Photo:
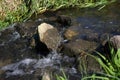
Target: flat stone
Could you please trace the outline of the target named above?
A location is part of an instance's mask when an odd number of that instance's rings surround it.
[[[97,43],[84,40],[80,39],[76,39],[78,40],[72,41],[63,45],[62,53],[63,52],[65,54],[70,55],[68,56],[80,55],[85,52],[88,52],[96,49],[97,47]]]
[[[72,38],[76,36],[80,34],[79,33],[76,29],[73,28],[75,27],[71,27],[67,29],[64,34],[65,38],[69,40],[74,39]]]
[[[99,42],[100,41],[99,38],[99,34],[98,33],[93,31],[94,30],[88,29],[83,28],[81,25],[77,25],[75,26],[71,26],[65,31],[64,36],[66,39],[71,40],[80,38],[85,40]]]

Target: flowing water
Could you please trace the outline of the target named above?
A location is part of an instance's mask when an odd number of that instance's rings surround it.
[[[0,32],[0,67],[2,71],[0,71],[0,80],[41,80],[41,78],[40,76],[44,75],[44,73],[48,71],[56,74],[57,73],[59,74],[61,70],[62,67],[66,73],[71,75],[68,76],[72,76],[70,80],[73,78],[77,80],[80,80],[81,76],[80,78],[79,72],[80,73],[76,67],[77,64],[76,61],[75,57],[69,57],[65,55],[63,55],[63,53],[50,52],[47,56],[44,57],[39,54],[36,54],[36,52],[28,46],[28,39],[26,39],[22,38],[21,34],[27,34],[28,36],[35,31],[37,25],[39,25],[43,19],[49,20],[49,18],[54,17],[54,14],[61,15],[66,15],[70,17],[71,17],[74,30],[78,31],[79,33],[80,34],[76,37],[78,38],[86,40],[93,41],[97,42],[99,44],[105,37],[115,35],[119,35],[120,33],[120,12],[119,8],[120,8],[119,4],[114,4],[112,5],[107,7],[101,10],[93,9],[70,9],[60,10],[54,13],[47,13],[37,16],[37,18],[35,18],[26,22],[20,24],[20,26],[26,27],[30,27],[31,28],[27,31],[24,31],[24,30],[28,28],[24,28],[23,33],[20,33],[19,28],[17,31],[14,24],[8,28]],[[28,32],[29,33],[24,33],[24,32]],[[97,36],[97,37],[94,36],[98,35]]]

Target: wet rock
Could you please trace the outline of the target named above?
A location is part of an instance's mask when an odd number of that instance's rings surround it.
[[[69,40],[74,39],[72,38],[76,36],[79,35],[78,29],[77,31],[76,28],[74,28],[73,26],[69,28],[65,31],[64,36],[65,38]]]
[[[101,33],[100,40],[101,44],[104,45],[105,45],[105,44],[107,40],[111,35],[107,33],[103,33],[102,35]]]
[[[26,49],[27,47],[32,50],[32,52],[43,55],[44,56],[46,56],[49,52],[49,51],[47,47],[44,43],[40,41],[38,31],[37,33],[37,29],[36,25],[37,27],[40,22],[41,24],[41,21],[36,22],[32,21],[28,21],[24,23],[16,23],[15,28],[16,31],[18,31],[21,37],[22,42],[24,40],[25,43],[24,44],[26,45]],[[28,51],[29,53],[29,50]]]
[[[97,45],[98,44],[94,42],[90,42],[85,40],[79,39],[74,40],[76,41],[72,41],[63,45],[62,53],[63,52],[65,54],[70,55],[68,56],[81,55],[83,53],[91,51],[95,49],[96,49]]]
[[[107,38],[103,43],[103,50],[106,54],[107,57],[109,55],[110,57],[109,53],[111,53],[111,47],[114,48],[115,51],[118,51],[116,50],[120,48],[120,43],[119,45],[120,41],[120,35],[116,35],[112,37],[108,40]]]
[[[0,80],[4,79],[2,80],[41,80],[41,78],[34,76],[36,75],[30,74],[26,74],[28,75],[18,76],[13,76],[5,78],[4,77]]]
[[[41,42],[43,39],[44,35],[47,30],[52,29],[53,29],[53,26],[49,24],[45,23],[43,23],[38,26],[38,31],[40,38]]]
[[[115,49],[119,49],[120,47],[120,35],[116,35],[112,37],[111,36],[110,41],[112,45]]]
[[[96,32],[92,31],[94,30],[83,28],[79,23],[79,27],[78,25],[74,26],[71,26],[67,29],[66,30],[64,34],[64,37],[69,40],[77,39],[80,38],[85,40],[99,42],[100,40],[99,39],[100,35]]]
[[[0,32],[1,36],[0,34],[0,45],[2,45],[6,43],[13,42],[20,38],[20,34],[16,31],[15,30],[14,26],[16,25],[14,24],[9,27],[1,31]]]
[[[37,56],[35,53],[35,51],[30,49],[28,45],[28,39],[22,38],[20,33],[18,33],[20,32],[16,30],[16,24],[12,24],[14,25],[11,25],[7,28],[1,31],[0,32],[0,67],[15,61],[15,60],[19,61],[18,60],[23,58],[26,57],[31,57],[35,56],[33,57]]]
[[[103,71],[102,67],[101,66],[93,57],[89,56],[87,56],[86,60],[87,64],[86,68],[87,66],[87,72],[94,72],[92,73],[97,72],[95,73],[99,72],[98,73]]]
[[[26,40],[26,43],[25,43],[28,48],[33,50],[34,53],[40,54],[46,56],[49,52],[49,51],[47,47],[44,43],[39,40],[39,36],[37,31],[37,27],[35,26],[39,26],[37,25],[41,23],[41,21],[39,21],[35,22],[30,20],[31,21],[29,21],[22,23],[17,23],[15,26],[15,30],[19,32],[20,35],[23,40]]]
[[[10,59],[6,59],[8,60],[0,60],[0,67],[4,66],[11,63],[13,61]]]
[[[43,77],[42,75],[42,80],[51,80],[49,72],[44,72]]]
[[[57,15],[57,22],[63,25],[64,26],[70,26],[71,24],[71,18],[67,16],[63,15],[59,15],[58,17]]]
[[[55,28],[51,25],[46,23],[42,23],[42,24],[38,26],[38,31],[40,39],[40,41],[46,44],[48,48],[53,50],[57,50],[58,46],[59,46],[61,41],[61,37],[57,29]]]
[[[33,21],[26,21],[28,22],[20,23],[16,23],[15,28],[18,33],[19,33],[22,38],[29,38],[33,36],[31,35],[34,35],[36,31],[37,27],[35,26],[38,26],[38,23]]]
[[[99,34],[94,32],[92,32],[87,34],[84,36],[84,38],[85,40],[98,42],[100,41],[99,38]]]
[[[0,76],[1,78],[1,75],[6,71],[2,70],[1,71],[1,67],[6,65],[12,63],[12,60],[9,59],[3,60],[0,59]]]
[[[85,54],[81,56],[79,56],[77,60],[78,60],[78,66],[77,66],[79,71],[84,74],[87,72],[90,74],[97,73],[98,71],[98,73],[103,71],[102,68],[98,62],[92,57],[86,54]]]
[[[50,51],[44,43],[40,41],[38,32],[37,34],[34,34],[29,40],[29,44],[28,44],[30,49],[35,50],[36,53],[39,54],[44,55],[42,56],[47,56],[47,55]]]

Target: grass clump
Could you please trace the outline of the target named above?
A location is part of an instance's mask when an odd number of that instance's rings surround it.
[[[101,73],[100,72],[101,76],[94,76],[96,75],[92,76],[85,77],[81,80],[94,79],[109,80],[120,80],[120,50],[119,48],[116,52],[114,49],[115,48],[110,48],[110,51],[109,56],[110,54],[109,58],[103,55],[98,52],[95,52],[100,56],[96,56],[90,55],[91,56],[97,60],[98,62],[102,67],[105,73]]]
[[[5,0],[6,1],[2,0],[0,2],[1,2],[0,5],[1,8],[0,13],[1,11],[0,16],[0,29],[2,29],[10,24],[14,23],[15,22],[20,22],[26,19],[27,19],[27,18],[29,14],[27,14],[28,10],[25,4],[26,3],[22,3],[21,0],[18,0],[18,4],[17,1],[11,0],[11,2],[8,1],[8,2]]]
[[[68,78],[62,68],[62,76],[56,74],[56,80],[68,80]]]
[[[110,3],[117,1],[115,0],[50,0],[52,1],[48,0],[43,0],[45,1],[41,0],[35,0],[37,1],[31,0],[31,4],[30,7],[32,12],[35,12],[39,13],[43,12],[47,10],[54,10],[52,11],[57,10],[63,8],[68,8],[75,7],[80,8],[91,7],[95,7],[100,5],[103,6]]]
[[[86,72],[86,66],[85,68],[84,63],[85,62],[81,62],[81,64],[80,68],[83,70],[82,73],[83,72],[82,74],[81,72],[82,76],[82,79],[80,80],[120,80],[120,48],[118,49],[117,50],[110,46],[109,49],[110,47],[110,53],[108,53],[108,56],[104,55],[103,55],[100,53],[96,51],[95,52],[99,55],[97,56],[89,54],[86,55],[93,57],[100,65],[103,69],[105,71],[97,73],[93,73],[91,77],[90,74]],[[64,76],[57,76],[57,80],[67,80],[66,75],[62,75]],[[84,71],[83,73],[84,70],[85,70],[85,73]]]

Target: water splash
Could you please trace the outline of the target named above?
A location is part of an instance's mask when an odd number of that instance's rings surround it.
[[[53,52],[48,55],[48,56],[41,59],[36,60],[38,59],[33,59],[27,58],[16,63],[15,63],[8,65],[5,66],[1,68],[2,70],[6,71],[6,77],[14,76],[18,75],[33,74],[33,71],[34,73],[37,69],[41,69],[41,74],[43,74],[45,70],[47,70],[49,66],[52,70],[53,69],[60,71],[61,65],[61,64],[65,63],[69,63],[74,61],[74,59],[72,58],[67,57],[69,56],[61,56],[61,54],[55,53],[54,54]],[[75,69],[76,68],[66,68],[66,70],[64,71],[71,73],[76,72]]]

